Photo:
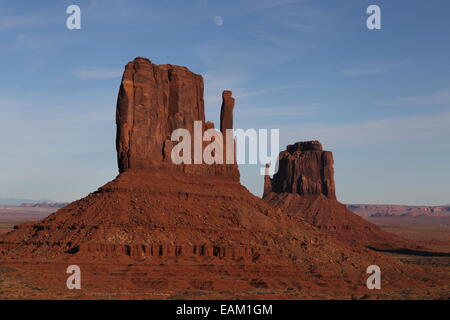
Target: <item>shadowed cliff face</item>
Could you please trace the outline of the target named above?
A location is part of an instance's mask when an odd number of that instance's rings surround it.
[[[194,73],[185,67],[167,64],[163,65],[156,65],[146,58],[138,57],[126,65],[118,96],[116,117],[117,129],[116,143],[119,172],[123,172],[129,169],[151,170],[162,168],[200,174],[228,176],[238,180],[239,174],[236,165],[180,165],[176,166],[171,163],[171,152],[175,142],[171,141],[171,134],[176,129],[187,129],[194,138],[194,120],[202,123],[201,134],[208,129],[214,128],[214,124],[210,122],[205,122],[204,99],[203,100],[204,85],[202,76]],[[234,99],[231,91],[224,91],[221,115],[221,128],[233,129],[233,115]]]
[[[280,193],[290,193],[302,195],[323,195],[331,199],[336,199],[335,191],[334,172],[333,164],[334,164],[332,152],[324,151],[319,141],[310,141],[306,142],[299,142],[288,146],[286,151],[281,152],[279,156],[279,169],[272,179],[266,177],[264,191],[264,196],[271,192]]]

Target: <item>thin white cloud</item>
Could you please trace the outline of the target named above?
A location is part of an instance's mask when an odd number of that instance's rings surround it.
[[[273,9],[274,7],[278,7],[292,4],[301,2],[305,2],[302,0],[247,0],[246,4],[249,10],[254,10]]]
[[[229,90],[233,91],[233,96],[239,104],[243,98],[259,96],[271,94],[281,91],[307,87],[303,84],[288,85],[272,88],[267,88],[259,90],[245,90],[245,84],[248,80],[248,77],[242,74],[230,75],[215,73],[205,75],[205,102],[207,107],[206,112],[217,112],[221,105],[221,95],[223,90]],[[292,111],[291,107],[288,107],[289,110],[283,109],[284,111],[277,110],[277,113],[286,111],[289,114],[298,114],[297,111]],[[261,115],[273,114],[273,111],[268,112],[264,110]]]
[[[86,79],[100,79],[117,78],[121,77],[122,73],[123,73],[123,69],[117,68],[106,68],[88,67],[84,67],[74,71],[73,73],[78,77]]]
[[[242,98],[252,96],[267,95],[275,92],[287,90],[301,88],[306,86],[302,84],[296,84],[298,85],[293,85],[281,86],[273,88],[264,89],[252,91],[244,91],[234,96],[237,98]]]
[[[277,25],[289,29],[293,32],[316,32],[321,30],[329,33],[330,28],[336,21],[335,13],[318,9],[310,4],[302,3],[295,6],[281,6],[277,8],[272,8],[264,13],[265,19],[274,25]],[[304,0],[299,2],[305,2]]]
[[[263,118],[284,117],[303,116],[310,115],[314,114],[317,110],[317,108],[312,106],[282,106],[260,107],[250,107],[240,106],[240,108],[236,111],[236,115],[240,117],[244,116],[253,118]]]
[[[34,53],[38,53],[47,52],[53,50],[55,44],[62,40],[49,37],[42,37],[38,35],[31,35],[23,33],[19,33],[14,37],[13,41],[7,40],[0,42],[0,49],[13,50],[21,51],[26,50]]]
[[[367,62],[363,63],[355,64],[351,67],[345,68],[340,71],[342,75],[349,76],[361,76],[383,74],[389,72],[395,69],[410,66],[413,64],[413,61],[409,59],[405,59],[403,60],[394,62],[380,61]]]
[[[205,100],[206,104],[210,103],[214,105],[221,101],[221,95],[223,90],[229,90],[233,91],[233,96],[237,97],[236,96],[241,88],[247,80],[247,76],[241,73],[232,74],[228,73],[214,72],[210,72],[204,75],[205,91]]]
[[[43,17],[39,16],[35,14],[30,14],[26,15],[20,15],[4,16],[0,17],[0,30],[10,29],[25,26],[33,25],[44,20]]]
[[[381,145],[385,146],[400,143],[412,142],[417,143],[425,141],[442,141],[443,137],[450,137],[450,111],[446,111],[425,115],[415,115],[411,116],[377,120],[372,120],[363,122],[337,125],[311,124],[299,127],[295,126],[282,126],[280,132],[284,139],[288,142],[303,140],[319,140],[326,144],[334,148],[339,147],[347,147],[377,145]]]
[[[443,105],[450,104],[450,88],[437,91],[429,95],[418,96],[408,97],[402,97],[394,99],[391,101],[382,102],[378,105],[385,106],[418,106]]]

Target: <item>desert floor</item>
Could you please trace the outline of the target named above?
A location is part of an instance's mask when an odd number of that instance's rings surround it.
[[[241,280],[263,272],[265,270],[251,270],[247,267],[239,270],[224,268],[222,284],[215,283],[213,291],[211,286],[212,282],[208,280],[208,271],[202,272],[198,266],[156,265],[150,266],[135,264],[87,264],[82,267],[85,272],[82,276],[86,284],[89,278],[101,279],[96,282],[96,287],[89,288],[89,294],[83,293],[83,290],[68,290],[65,285],[68,276],[65,272],[67,264],[30,263],[19,261],[15,263],[7,262],[0,262],[0,299],[450,299],[450,280],[448,286],[383,291],[379,292],[369,291],[362,286],[353,290],[349,287],[338,290],[339,285],[331,279],[312,279],[307,276],[292,274],[299,279],[284,289],[276,289],[256,285],[252,288],[240,285]],[[450,222],[450,218],[412,217],[377,217],[367,219],[388,231],[409,239],[418,240],[426,247],[432,249],[433,253],[415,252],[387,252],[383,254],[394,256],[406,263],[424,266],[433,270],[434,275],[438,275],[442,279],[450,279]],[[12,208],[7,209],[3,208],[0,212],[0,233],[8,232],[16,225],[26,221],[35,221],[44,218],[51,211],[29,209],[22,211]],[[202,274],[197,283],[189,283],[197,289],[188,291],[176,290],[176,285],[168,290],[166,280],[168,274],[178,279],[180,288],[184,287],[183,278],[183,270],[190,270],[190,274],[198,272]],[[205,264],[205,270],[218,267]],[[126,283],[135,283],[130,287]],[[152,290],[146,290],[146,286]]]

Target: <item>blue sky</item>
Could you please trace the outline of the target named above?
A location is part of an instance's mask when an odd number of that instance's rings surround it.
[[[154,62],[184,65],[205,77],[205,97],[208,119],[218,123],[221,91],[225,89],[233,90],[236,99],[235,126],[241,128],[280,128],[280,146],[303,140],[319,139],[327,149],[334,152],[338,199],[347,203],[378,203],[438,205],[450,203],[450,25],[448,21],[450,2],[433,0],[423,1],[373,1],[267,0],[218,1],[207,0],[157,1],[87,0],[81,1],[0,1],[0,149],[0,197],[33,198],[48,198],[58,201],[71,201],[82,197],[116,176],[117,170],[115,151],[115,102],[124,65],[137,56],[145,56]],[[257,195],[263,191],[259,165],[241,167],[242,183]],[[72,4],[80,5],[82,14],[82,30],[66,29],[66,7]],[[380,5],[382,13],[382,30],[366,29],[366,8],[372,4]]]

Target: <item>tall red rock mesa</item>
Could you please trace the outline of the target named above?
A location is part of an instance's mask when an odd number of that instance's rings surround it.
[[[171,134],[176,129],[186,129],[190,131],[192,140],[194,136],[194,120],[202,123],[201,134],[208,129],[214,128],[214,124],[210,122],[205,122],[205,115],[203,94],[204,90],[203,77],[190,71],[185,67],[167,64],[163,65],[156,65],[146,58],[139,57],[126,65],[118,96],[116,117],[117,129],[116,143],[119,172],[123,172],[129,169],[154,170],[162,168],[209,175],[224,175],[239,179],[239,173],[236,165],[176,165],[171,162],[171,153],[173,146],[176,142],[171,141]],[[224,91],[220,125],[224,124],[229,129],[233,129],[233,113],[234,101],[231,91]],[[193,162],[194,142],[192,148],[192,164]]]
[[[289,193],[303,195],[323,195],[331,199],[336,199],[335,191],[334,172],[333,164],[334,164],[332,152],[324,151],[319,141],[309,141],[307,142],[299,142],[288,146],[286,151],[280,152],[279,159],[279,169],[276,175],[271,179],[265,179],[266,183],[265,190],[277,193]]]
[[[332,151],[324,151],[320,141],[300,142],[287,146],[287,149],[279,153],[279,170],[272,178],[265,176],[264,194],[263,198],[274,207],[282,209],[286,213],[300,216],[313,225],[336,236],[340,239],[355,244],[359,244],[382,249],[387,249],[403,247],[411,247],[411,243],[394,235],[388,233],[382,230],[377,226],[356,215],[336,200],[336,194],[334,176],[334,163]]]
[[[170,154],[165,154],[165,143],[171,143],[170,138],[172,131],[178,128],[185,128],[193,132],[194,121],[201,121],[204,125],[205,119],[203,93],[203,80],[201,76],[193,73],[184,67],[169,65],[155,65],[145,58],[137,58],[126,65],[120,88],[117,104],[117,138],[116,143],[119,167],[119,171],[123,172],[130,168],[145,169],[159,167],[163,162],[164,158],[170,158]]]

